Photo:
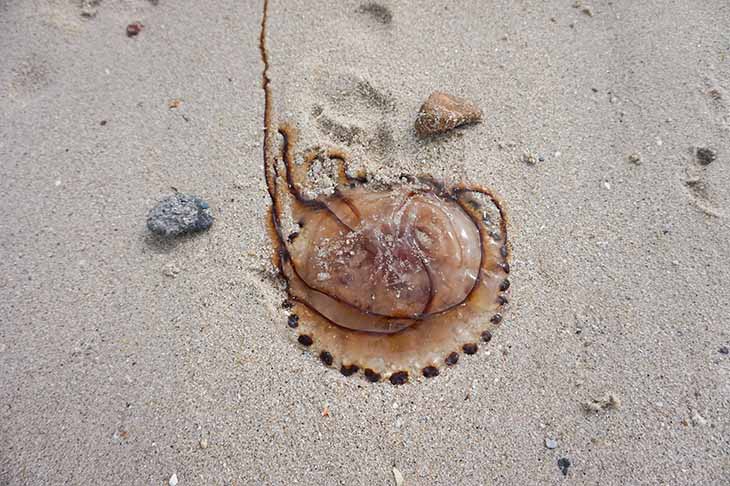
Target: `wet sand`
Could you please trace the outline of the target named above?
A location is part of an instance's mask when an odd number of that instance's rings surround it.
[[[0,189],[5,214],[0,231],[0,484],[167,484],[174,473],[180,484],[394,484],[393,466],[401,472],[407,484],[724,484],[730,474],[730,355],[730,286],[730,6],[724,1],[596,1],[577,8],[568,0],[537,2],[383,2],[378,9],[360,2],[270,1],[267,35],[274,122],[290,121],[301,129],[300,150],[320,143],[348,149],[357,165],[384,181],[401,173],[428,173],[450,182],[468,181],[494,188],[508,205],[513,256],[511,306],[490,344],[433,379],[396,387],[343,376],[297,345],[281,303],[285,296],[272,264],[264,219],[269,202],[263,176],[263,97],[259,43],[262,3],[224,0],[212,8],[193,1],[102,1],[86,19],[78,1],[23,2],[0,2]],[[167,242],[152,237],[144,226],[148,210],[174,188],[206,198],[217,220],[208,232]],[[470,98],[484,110],[484,122],[426,141],[416,138],[412,123],[423,100],[436,89]],[[697,161],[696,147],[711,147],[718,156],[707,166]],[[583,405],[610,395],[620,403],[587,412]],[[126,25],[137,20],[145,26],[135,38],[126,37]],[[563,457],[571,462],[564,476],[557,462]],[[525,153],[544,160],[528,165]]]

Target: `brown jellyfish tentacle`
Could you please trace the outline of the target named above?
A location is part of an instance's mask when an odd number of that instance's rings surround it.
[[[465,207],[465,200],[461,198],[468,193],[477,193],[486,196],[496,208],[500,217],[499,228],[502,240],[506,249],[507,255],[504,256],[505,260],[509,261],[511,254],[511,249],[508,242],[507,231],[509,220],[503,203],[500,198],[492,191],[481,186],[469,184],[461,183],[453,189],[452,193],[457,197],[468,212],[473,212],[473,208]]]

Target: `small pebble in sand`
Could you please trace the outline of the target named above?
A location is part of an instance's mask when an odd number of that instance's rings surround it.
[[[730,352],[730,348],[727,346],[723,345],[718,350],[720,354],[728,355]]]
[[[615,395],[610,393],[603,398],[597,399],[593,399],[590,401],[582,403],[581,405],[584,411],[588,413],[596,413],[600,411],[605,410],[605,411],[618,409],[620,407],[621,403],[620,399]]]
[[[558,444],[557,441],[551,438],[547,438],[545,441],[545,446],[549,449],[553,449],[557,448]]]
[[[394,466],[392,470],[396,486],[403,486],[404,484],[404,478],[402,474],[397,468],[395,468]]]
[[[129,24],[126,28],[126,33],[129,38],[136,36],[141,32],[144,27],[142,23],[140,22],[134,22]]]
[[[175,109],[180,107],[182,103],[182,100],[177,99],[173,99],[168,102],[168,107],[171,109]]]
[[[420,109],[415,122],[415,128],[419,136],[423,137],[449,131],[461,125],[480,122],[482,117],[481,109],[468,100],[447,94],[439,91],[434,91],[423,104]]]
[[[558,459],[557,464],[560,470],[564,476],[567,476],[568,470],[570,468],[571,464],[570,460],[567,458],[562,458]]]
[[[205,438],[201,438],[199,442],[199,447],[202,449],[207,449],[208,445],[208,440]]]
[[[175,278],[180,272],[180,268],[173,264],[168,264],[170,265],[166,265],[163,269],[163,274],[168,277]]]
[[[593,11],[591,7],[587,6],[583,8],[582,8],[581,12],[590,17],[593,17]]]
[[[700,426],[706,425],[707,421],[705,418],[696,411],[693,411],[692,415],[691,416],[691,421],[692,425],[697,427]]]
[[[700,147],[702,148],[697,148],[696,155],[698,162],[702,165],[708,165],[713,162],[716,158],[716,152],[710,148],[706,148]]]
[[[540,158],[531,152],[528,151],[524,153],[522,158],[525,163],[532,165],[536,165]]]
[[[185,233],[206,230],[211,226],[214,220],[211,211],[207,202],[195,196],[177,193],[166,198],[160,202],[149,212],[147,220],[147,227],[154,233],[167,237],[175,236]]]
[[[375,2],[370,2],[361,6],[356,10],[358,13],[362,13],[370,15],[373,19],[380,23],[384,25],[390,24],[392,21],[392,14],[390,10],[386,7]]]
[[[629,163],[630,162],[637,165],[639,165],[641,162],[641,158],[639,154],[637,153],[633,153],[628,156]]]
[[[85,18],[92,18],[96,16],[97,12],[97,7],[99,6],[100,0],[81,0],[81,16]]]
[[[168,482],[169,486],[177,486],[178,482],[177,474],[173,473]]]

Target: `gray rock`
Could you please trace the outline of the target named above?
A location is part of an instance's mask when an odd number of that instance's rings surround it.
[[[154,233],[167,237],[171,237],[186,233],[207,230],[212,224],[214,219],[209,206],[207,202],[195,196],[177,193],[159,202],[149,213],[147,220],[147,227]]]
[[[564,476],[567,476],[568,472],[569,469],[571,465],[571,461],[567,458],[563,457],[563,458],[558,459],[557,464],[560,470]]]

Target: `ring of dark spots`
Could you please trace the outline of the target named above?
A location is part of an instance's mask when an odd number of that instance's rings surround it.
[[[435,377],[439,375],[440,374],[439,369],[433,366],[427,366],[423,368],[422,373],[424,377],[429,378]]]
[[[472,355],[476,353],[478,349],[478,348],[477,344],[473,343],[467,343],[463,345],[463,349],[464,353],[468,355]]]
[[[313,340],[310,336],[302,334],[298,338],[298,342],[303,345],[305,346],[309,346],[313,344]]]
[[[389,379],[390,379],[391,384],[396,385],[402,385],[408,382],[408,372],[406,371],[399,371],[392,374]]]
[[[505,262],[505,263],[500,264],[500,266],[505,273],[509,274],[510,272],[510,268],[509,264]]]
[[[341,374],[345,376],[350,376],[357,372],[359,368],[357,365],[342,365],[340,369]]]
[[[459,358],[459,354],[456,352],[451,352],[445,359],[445,363],[448,365],[454,365],[458,362]]]
[[[508,249],[506,245],[505,245],[500,248],[500,253],[502,257],[507,257],[508,253]]]
[[[506,291],[510,286],[510,281],[507,279],[505,279],[500,285],[500,291]]]
[[[297,328],[299,324],[299,316],[296,314],[290,314],[288,317],[288,326],[292,328]]]
[[[369,368],[364,370],[364,374],[367,380],[374,383],[380,381],[381,377],[382,376],[378,373]]]
[[[333,362],[333,358],[332,354],[326,351],[322,351],[319,356],[321,361],[327,366],[331,366]]]
[[[490,342],[492,338],[493,337],[491,332],[488,330],[486,330],[482,332],[481,337],[482,341],[486,343]]]
[[[507,304],[509,302],[507,298],[501,295],[497,297],[497,300],[498,304],[502,306]]]
[[[299,234],[299,232],[292,232],[288,237],[287,239],[289,243],[292,243],[294,240]]]
[[[502,320],[503,319],[501,314],[498,313],[494,315],[490,320],[493,324],[499,324]]]

